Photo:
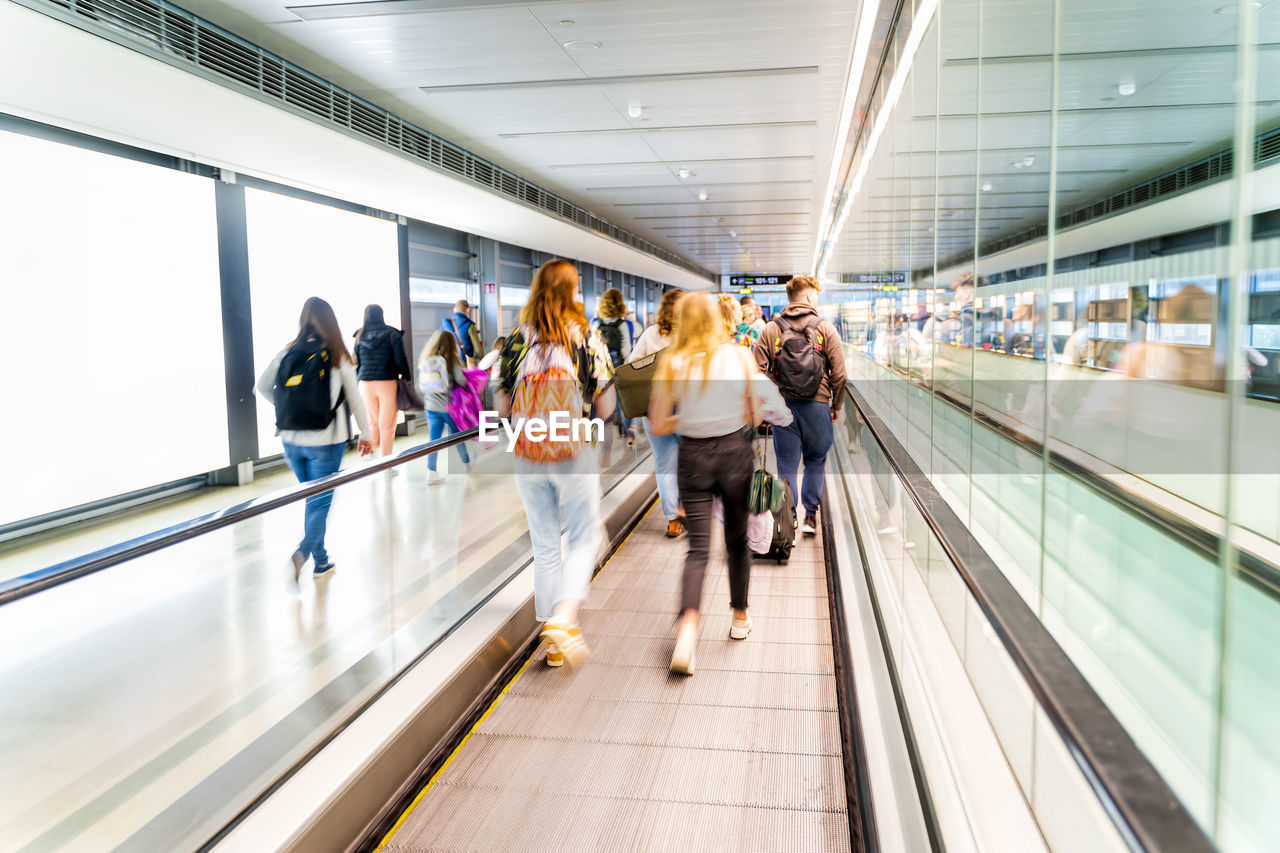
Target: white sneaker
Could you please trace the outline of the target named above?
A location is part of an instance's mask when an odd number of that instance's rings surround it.
[[[468,459],[464,464],[465,473],[470,474],[474,472],[475,464],[475,459]]]
[[[444,483],[444,476],[437,471],[430,471],[429,469],[427,479],[427,485],[434,485]]]
[[[680,632],[677,637],[670,665],[670,671],[679,674],[692,675],[695,667],[695,656],[697,640],[697,629],[688,629]]]

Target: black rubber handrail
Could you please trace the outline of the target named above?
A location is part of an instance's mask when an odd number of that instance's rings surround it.
[[[298,486],[248,501],[149,533],[0,583],[0,607],[33,594],[237,523],[381,472],[478,437],[479,429],[473,428],[402,451],[393,456],[362,464]]]
[[[856,387],[848,384],[845,391],[905,491],[942,548],[1106,812],[1130,849],[1144,853],[1215,853],[1216,848],[1159,773],[968,528]]]

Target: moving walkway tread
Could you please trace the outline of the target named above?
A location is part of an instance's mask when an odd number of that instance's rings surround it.
[[[661,515],[651,510],[596,578],[582,619],[593,657],[579,670],[547,668],[544,648],[538,649],[385,839],[379,849],[397,851],[522,849],[534,838],[541,849],[850,850],[850,827],[825,568],[820,538],[802,538],[785,566],[762,560],[753,567],[751,589],[752,636],[743,641],[730,641],[727,576],[722,542],[714,544],[705,587],[696,673],[689,678],[668,673],[686,543],[666,539]]]

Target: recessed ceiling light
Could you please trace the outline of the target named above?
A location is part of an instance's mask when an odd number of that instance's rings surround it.
[[[1136,84],[1129,79],[1118,84],[1117,91],[1119,95],[1127,97],[1133,95],[1136,91]]]
[[[595,50],[602,47],[602,43],[595,40],[572,40],[563,43],[563,47],[574,50]]]
[[[575,21],[571,19],[564,19],[559,21],[559,25],[563,27],[571,27],[575,25]]]
[[[993,185],[989,183],[985,183],[981,185],[981,190],[984,192],[989,192],[993,189]]]
[[[685,168],[679,168],[677,175],[682,179],[686,179],[692,176],[693,174],[689,169]]]
[[[1027,155],[1011,163],[1014,169],[1025,169],[1031,167],[1035,162],[1035,157],[1032,155]]]
[[[635,119],[640,118],[643,112],[643,105],[634,101],[628,105],[628,114],[630,118]]]
[[[698,196],[699,200],[703,201],[707,201],[709,198],[709,194],[705,190],[699,192]]]

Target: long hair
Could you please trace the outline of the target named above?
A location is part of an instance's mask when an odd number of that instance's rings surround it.
[[[574,299],[579,277],[577,269],[568,261],[557,259],[544,263],[534,275],[528,300],[521,310],[519,321],[532,327],[540,341],[568,346],[572,339],[574,326],[578,326],[578,334],[582,334],[588,327],[588,322],[582,308]]]
[[[682,290],[674,289],[665,292],[660,301],[656,316],[656,325],[660,336],[667,337],[671,335],[674,327],[676,304],[686,292]]]
[[[615,288],[608,288],[601,296],[597,312],[602,319],[614,319],[624,317],[626,313],[625,301],[622,292]]]
[[[299,330],[297,336],[289,343],[288,348],[300,345],[309,337],[318,336],[329,351],[332,363],[337,367],[354,361],[346,346],[336,317],[331,306],[324,300],[318,297],[310,297],[304,303],[299,320]]]
[[[673,342],[664,352],[665,357],[659,367],[657,379],[668,386],[689,381],[700,373],[704,387],[709,375],[709,368],[712,355],[726,340],[724,319],[717,299],[708,293],[695,292],[686,294],[676,302]],[[678,360],[681,366],[678,373],[675,364]]]
[[[743,314],[740,304],[729,294],[721,292],[718,296],[719,306],[725,326],[727,335],[731,337],[736,333],[738,325],[742,322]]]
[[[455,367],[459,366],[461,359],[457,341],[452,332],[437,330],[429,340],[424,352],[425,356],[441,356],[445,362],[447,376],[452,377]]]

